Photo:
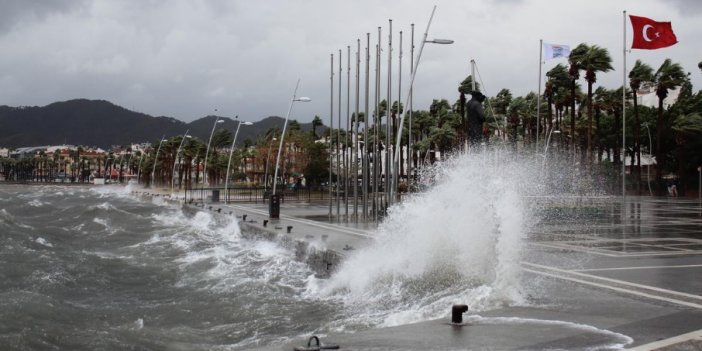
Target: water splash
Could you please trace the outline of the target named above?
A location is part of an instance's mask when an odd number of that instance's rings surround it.
[[[538,167],[518,161],[514,155],[499,153],[485,153],[459,156],[434,168],[431,174],[424,174],[434,183],[426,192],[409,198],[391,209],[388,216],[377,231],[377,242],[347,258],[339,271],[327,282],[312,281],[309,292],[319,291],[320,295],[342,300],[350,309],[362,312],[354,317],[358,323],[373,325],[390,326],[445,316],[447,306],[456,303],[468,304],[471,310],[476,311],[507,305],[524,303],[519,264],[523,240],[530,224],[529,209],[522,196],[536,189],[531,185],[538,172]]]

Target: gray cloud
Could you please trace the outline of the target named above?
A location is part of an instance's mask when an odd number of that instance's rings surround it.
[[[24,21],[33,22],[37,20],[41,20],[54,13],[70,12],[84,5],[87,0],[34,0],[30,1],[22,0],[2,0],[0,3],[0,32],[6,31],[16,26],[22,26]]]
[[[8,1],[0,2],[0,17],[11,30],[0,31],[0,67],[8,67],[0,72],[0,105],[44,105],[55,101],[82,97],[107,100],[144,113],[171,116],[187,121],[210,114],[216,109],[223,115],[238,115],[245,120],[258,120],[268,115],[285,115],[297,78],[302,79],[298,95],[311,97],[313,102],[296,104],[291,117],[309,122],[316,114],[328,121],[330,106],[330,54],[334,53],[334,115],[338,110],[338,50],[343,49],[342,117],[346,115],[346,47],[351,44],[354,56],[357,38],[361,38],[364,51],[366,33],[370,31],[372,53],[377,39],[377,27],[382,26],[382,98],[386,96],[388,18],[394,19],[393,100],[400,94],[405,99],[409,78],[409,25],[414,22],[417,50],[432,7],[412,0],[359,0],[352,2],[317,0],[220,1],[154,0]],[[610,49],[616,71],[598,75],[598,84],[611,88],[621,85],[622,12],[606,0],[556,2],[548,0],[495,0],[478,2],[458,0],[444,0],[439,3],[428,37],[454,39],[454,45],[426,45],[415,82],[415,108],[427,108],[433,98],[457,99],[456,87],[470,72],[469,59],[475,58],[488,95],[507,87],[518,96],[537,89],[538,41],[575,45],[583,41]],[[694,73],[699,59],[694,39],[702,36],[698,15],[681,15],[664,0],[622,0],[620,5],[635,14],[673,22],[680,43],[670,48],[652,51],[635,51],[630,54],[630,66],[638,57],[655,67],[668,56]],[[404,31],[403,92],[397,92],[400,29]],[[352,90],[355,83],[355,65],[352,60]],[[544,72],[558,62],[549,60],[544,67]],[[699,74],[693,74],[693,84],[700,85]],[[364,59],[360,76],[365,77]]]
[[[694,16],[702,13],[702,1],[696,0],[669,0],[669,3],[677,7],[679,13],[684,16]]]

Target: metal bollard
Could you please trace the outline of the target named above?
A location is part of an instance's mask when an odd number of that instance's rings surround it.
[[[452,308],[452,323],[456,324],[460,324],[463,322],[462,319],[462,314],[468,311],[468,306],[463,304],[459,305],[453,305]]]

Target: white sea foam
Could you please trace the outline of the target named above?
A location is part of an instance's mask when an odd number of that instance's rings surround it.
[[[528,318],[510,317],[483,317],[479,315],[470,315],[463,318],[464,323],[471,325],[485,324],[490,325],[531,325],[540,328],[547,328],[560,327],[566,329],[576,330],[576,331],[601,335],[611,339],[608,344],[600,345],[594,345],[587,348],[590,350],[619,350],[635,341],[630,337],[626,335],[608,330],[599,328],[589,325],[565,321],[555,320],[548,320]]]
[[[457,303],[468,304],[472,312],[500,306],[524,303],[519,265],[522,243],[530,223],[528,206],[522,202],[522,195],[532,190],[527,182],[535,176],[535,167],[517,162],[511,154],[486,154],[462,155],[436,168],[433,173],[424,175],[435,183],[425,193],[411,197],[391,209],[376,233],[377,241],[372,245],[356,252],[343,262],[338,272],[328,281],[313,280],[308,283],[308,295],[342,300],[356,314],[357,321],[374,325],[391,326],[444,316],[447,306]]]
[[[37,199],[33,199],[27,203],[29,206],[36,207],[41,207],[49,204],[50,203],[43,202]]]
[[[39,238],[35,239],[35,242],[41,245],[48,247],[53,247],[53,244],[52,244],[45,239],[41,237],[37,237]]]

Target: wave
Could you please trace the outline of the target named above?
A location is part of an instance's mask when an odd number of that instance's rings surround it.
[[[508,305],[525,304],[519,265],[524,238],[532,222],[529,206],[522,202],[521,195],[534,189],[527,182],[535,176],[539,169],[528,163],[520,163],[511,155],[463,154],[435,168],[423,178],[432,180],[432,186],[424,193],[413,196],[391,208],[388,215],[375,234],[376,243],[349,256],[329,281],[311,280],[308,284],[307,295],[321,298],[342,301],[349,311],[356,311],[351,321],[338,322],[337,326],[356,323],[371,326],[391,326],[444,317],[448,306],[458,303],[467,304],[472,312]]]

